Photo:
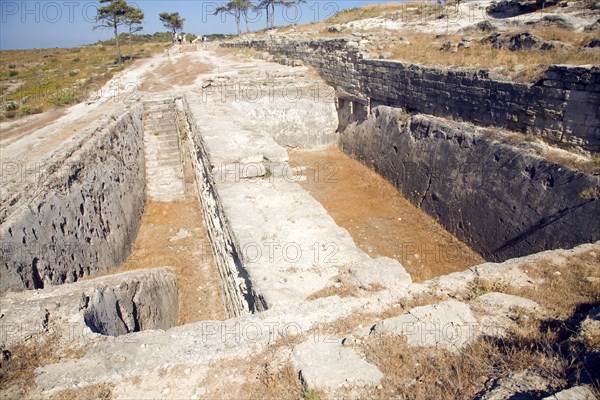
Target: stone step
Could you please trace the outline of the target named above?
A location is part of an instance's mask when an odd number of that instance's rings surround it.
[[[179,154],[179,146],[175,145],[171,145],[167,146],[161,145],[158,153],[164,154],[168,153]],[[150,153],[148,154],[152,154],[154,153]]]
[[[179,154],[175,153],[174,154],[162,155],[157,155],[153,157],[149,157],[148,156],[147,161],[162,162],[171,161],[179,163],[181,163],[181,158],[180,160]]]
[[[150,121],[171,120],[175,120],[175,113],[173,112],[168,111],[164,110],[166,111],[158,111],[150,113],[145,113],[144,116],[144,120],[146,121]]]
[[[153,141],[159,140],[157,141],[172,140],[178,140],[178,132],[174,130],[163,131],[157,130],[147,130],[146,133]]]
[[[151,133],[158,132],[159,134],[162,133],[168,133],[177,134],[178,132],[175,123],[165,123],[163,124],[146,124],[145,123],[144,128],[146,132],[151,131]]]
[[[175,111],[171,110],[167,110],[157,109],[156,110],[146,111],[144,114],[144,118],[149,119],[171,118],[175,119]]]
[[[177,141],[172,141],[168,142],[164,141],[165,142],[160,142],[156,143],[159,145],[153,147],[152,149],[148,149],[145,151],[149,154],[152,154],[170,152],[174,152],[179,153],[179,147]]]
[[[152,104],[150,105],[144,105],[144,111],[147,112],[153,112],[157,110],[175,111],[175,107],[174,104]]]
[[[160,118],[164,116],[169,117],[173,117],[173,119],[175,115],[175,111],[171,108],[167,109],[162,109],[159,108],[151,110],[146,110],[144,113],[144,117],[147,118]]]
[[[149,156],[149,159],[158,160],[175,160],[180,161],[180,157],[179,152],[175,152],[171,151],[173,152],[160,152],[156,154],[151,159]]]
[[[169,160],[147,160],[146,166],[147,170],[154,169],[159,169],[163,167],[177,167],[181,166],[181,161],[178,159],[171,159]]]
[[[143,102],[144,106],[148,105],[167,104],[174,106],[174,98],[170,97],[161,97],[163,98],[159,98],[147,99],[147,100]]]
[[[154,128],[162,126],[170,126],[168,125],[176,126],[176,124],[175,119],[171,118],[155,118],[151,119],[146,119],[144,122],[144,126],[147,127],[152,127]]]

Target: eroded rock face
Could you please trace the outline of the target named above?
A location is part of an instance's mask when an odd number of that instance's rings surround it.
[[[0,239],[2,251],[0,294],[10,290],[36,289],[77,280],[83,276],[92,275],[116,266],[126,258],[139,225],[144,206],[144,158],[142,146],[142,106],[135,106],[124,112],[116,121],[109,120],[88,135],[80,135],[79,142],[64,155],[54,159],[55,165],[47,167],[48,175],[38,181],[38,189],[24,195],[27,199],[11,205],[1,222]]]
[[[558,4],[558,0],[504,0],[492,3],[487,9],[488,14],[496,18],[508,18],[537,11],[545,7]]]
[[[139,270],[51,287],[41,290],[8,293],[2,297],[1,311],[3,328],[0,334],[0,345],[11,345],[26,341],[33,336],[49,333],[58,333],[59,339],[68,346],[77,342],[94,340],[98,335],[117,336],[128,333],[156,329],[167,329],[176,325],[178,314],[178,292],[175,274],[168,268],[157,268],[150,270]]]
[[[600,237],[600,226],[588,216],[600,214],[600,201],[579,195],[588,188],[600,186],[598,177],[581,173],[508,145],[502,144],[468,127],[421,115],[410,118],[397,109],[381,106],[374,109],[364,122],[351,124],[341,135],[340,145],[343,151],[368,165],[398,187],[409,200],[422,208],[487,259],[498,261],[556,248],[571,248],[579,244],[597,241]]]
[[[174,275],[163,273],[159,270],[141,274],[135,279],[125,280],[117,286],[99,285],[85,300],[84,319],[87,326],[94,332],[111,336],[118,336],[128,333],[152,329],[167,329],[176,325],[178,316],[178,292]]]

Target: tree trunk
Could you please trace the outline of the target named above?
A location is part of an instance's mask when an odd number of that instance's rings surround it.
[[[266,29],[269,30],[270,26],[270,12],[268,3],[265,7],[266,13]]]
[[[242,31],[241,26],[241,18],[239,12],[235,15],[235,16],[237,31],[238,36],[241,35]]]
[[[116,46],[118,57],[118,63],[119,65],[122,64],[122,57],[119,42],[118,36],[117,21],[117,17],[115,17],[114,20],[113,24],[115,37]]]
[[[271,29],[274,29],[275,25],[275,4],[273,1],[271,4]]]
[[[129,61],[132,62],[132,26],[130,26],[129,31]]]
[[[244,13],[244,17],[246,28],[246,33],[249,33],[248,19],[248,15],[246,10]]]

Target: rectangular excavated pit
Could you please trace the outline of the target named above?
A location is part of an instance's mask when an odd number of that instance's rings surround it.
[[[464,270],[485,261],[482,257],[456,238],[422,210],[405,199],[392,184],[364,165],[348,156],[335,147],[318,151],[296,151],[290,153],[290,168],[294,171],[302,171],[301,185],[318,201],[322,204],[338,225],[348,230],[357,245],[373,258],[384,256],[395,259],[401,263],[414,281],[423,281],[438,276]]]
[[[348,121],[347,128],[340,134],[340,146],[343,151],[371,168],[392,183],[414,204],[418,206],[486,259],[492,261],[500,261],[558,248],[571,248],[584,243],[592,243],[600,239],[600,225],[596,216],[600,214],[600,202],[595,194],[600,185],[600,181],[597,176],[578,171],[538,155],[533,147],[524,142],[516,146],[488,136],[473,126],[424,115],[411,115],[398,108],[378,106],[360,121]]]

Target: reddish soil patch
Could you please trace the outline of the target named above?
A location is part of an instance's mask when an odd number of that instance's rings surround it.
[[[357,245],[372,257],[386,256],[398,260],[410,274],[414,281],[418,282],[449,273],[464,270],[471,266],[486,262],[483,258],[447,231],[428,215],[405,199],[394,186],[379,175],[359,162],[349,157],[335,147],[320,151],[296,151],[290,153],[290,166],[304,166],[306,179],[300,184],[322,204],[338,225],[348,230]]]

